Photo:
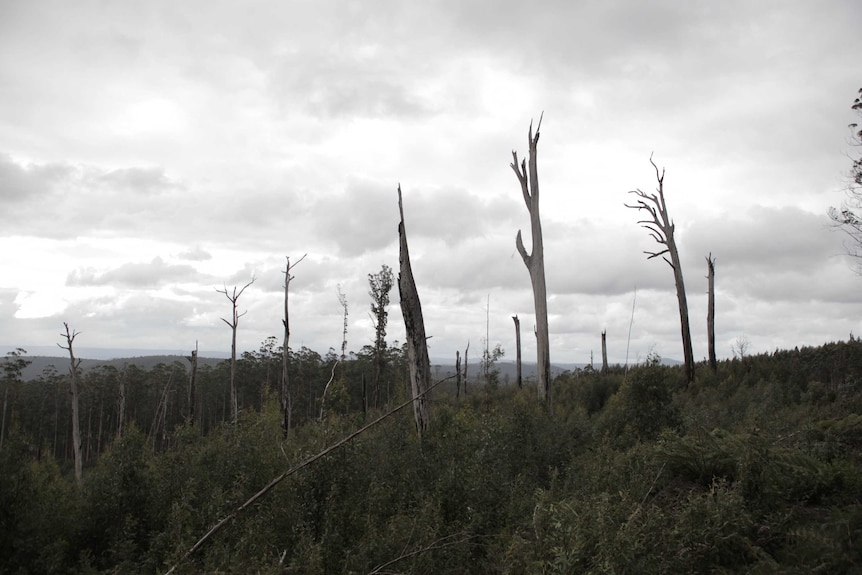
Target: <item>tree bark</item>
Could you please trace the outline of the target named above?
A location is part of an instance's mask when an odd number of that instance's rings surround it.
[[[655,170],[658,185],[657,194],[647,194],[639,189],[628,192],[636,194],[639,198],[636,204],[632,205],[626,204],[629,208],[646,211],[650,214],[650,218],[637,222],[650,232],[651,237],[665,248],[658,252],[645,251],[649,259],[660,256],[673,270],[681,324],[681,334],[683,343],[685,379],[686,387],[694,380],[695,373],[687,301],[680,260],[674,235],[675,225],[669,216],[663,192],[664,169],[660,172],[650,156],[650,162]]]
[[[413,403],[414,416],[419,436],[429,429],[430,407],[430,398],[428,393],[431,383],[430,361],[428,354],[424,323],[420,302],[411,267],[405,225],[401,189],[399,184],[398,189],[398,198],[400,218],[399,231],[400,252],[399,257],[400,269],[398,281],[401,308],[406,331],[407,348]]]
[[[80,333],[69,329],[68,323],[64,322],[65,333],[59,334],[66,339],[67,346],[57,345],[63,349],[65,349],[69,352],[70,360],[70,387],[72,396],[71,400],[72,406],[72,435],[75,475],[77,484],[81,486],[83,477],[82,468],[82,446],[80,429],[79,410],[78,369],[81,360],[74,357],[73,344],[75,337]]]
[[[715,327],[714,323],[715,307],[714,284],[714,276],[715,272],[714,268],[715,260],[710,253],[706,259],[708,266],[708,303],[707,320],[708,342],[708,357],[709,367],[713,373],[717,373],[717,365],[715,349]]]
[[[522,362],[521,347],[520,324],[519,317],[516,315],[512,318],[515,326],[516,344],[516,382],[519,389],[522,389]]]
[[[524,159],[519,164],[516,151],[512,151],[513,161],[510,165],[519,180],[523,197],[530,216],[532,241],[532,252],[527,254],[523,242],[520,229],[516,237],[516,247],[529,273],[533,291],[536,320],[538,389],[538,397],[544,402],[549,414],[552,410],[547,295],[543,251],[543,242],[539,208],[539,188],[537,162],[537,146],[542,117],[541,116],[534,137],[531,123],[528,133],[529,161],[529,173],[527,169],[527,163]]]
[[[602,365],[601,374],[607,374],[609,369],[608,364],[607,353],[606,336],[606,332],[607,331],[603,330],[601,335],[602,351]]]

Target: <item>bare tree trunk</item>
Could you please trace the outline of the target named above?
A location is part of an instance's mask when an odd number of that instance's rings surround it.
[[[398,281],[402,313],[406,331],[408,361],[413,399],[413,408],[417,429],[420,436],[429,429],[430,407],[430,398],[428,393],[431,383],[431,372],[421,305],[412,272],[409,255],[405,224],[401,189],[399,184],[398,189],[398,198],[400,217],[399,230],[400,252],[400,269]]]
[[[125,421],[125,413],[126,403],[125,388],[127,373],[125,364],[119,378],[118,416],[117,429],[117,437],[121,438],[123,434]]]
[[[679,255],[674,236],[675,226],[668,213],[663,192],[664,169],[660,172],[650,156],[650,162],[654,168],[658,183],[657,194],[647,194],[639,189],[628,192],[636,194],[640,198],[635,205],[625,204],[629,208],[646,211],[650,214],[650,218],[637,222],[650,232],[651,237],[658,243],[665,246],[663,250],[656,252],[645,251],[649,259],[661,256],[664,261],[670,265],[673,271],[679,307],[684,356],[686,386],[694,380],[695,373],[687,301]],[[670,255],[669,260],[664,254]]]
[[[513,318],[515,327],[516,341],[516,382],[519,389],[522,388],[522,361],[521,348],[520,325],[519,317],[516,314]]]
[[[456,361],[455,365],[456,373],[456,399],[460,398],[461,384],[461,362],[460,351],[456,349]]]
[[[714,285],[714,276],[715,272],[714,268],[715,260],[710,253],[707,258],[708,270],[708,305],[707,320],[708,342],[708,358],[709,366],[713,373],[717,373],[717,365],[715,349],[715,327],[714,322],[715,308]]]
[[[295,278],[289,272],[305,258],[307,254],[304,254],[300,259],[291,266],[289,256],[286,260],[284,291],[284,316],[283,320],[284,332],[282,356],[282,375],[280,399],[282,415],[282,431],[285,438],[288,436],[292,423],[293,393],[290,385],[289,370],[289,339],[290,335],[289,322],[289,309],[288,305],[289,285],[290,281]]]
[[[75,337],[80,333],[69,329],[68,323],[64,322],[65,333],[59,334],[66,339],[67,346],[57,345],[69,352],[70,360],[70,385],[72,397],[72,434],[74,461],[76,482],[81,486],[83,477],[82,470],[82,448],[79,417],[78,369],[81,360],[74,357],[73,344]]]
[[[229,293],[226,287],[222,290],[215,290],[225,295],[232,305],[232,320],[221,319],[232,329],[230,372],[230,400],[231,422],[236,425],[238,418],[238,400],[235,382],[236,368],[236,336],[238,323],[240,317],[244,316],[246,312],[238,313],[237,308],[237,302],[244,290],[254,283],[255,279],[253,276],[251,281],[244,286],[238,292],[236,286],[234,286],[232,293]]]
[[[602,349],[602,371],[601,369],[602,374],[607,374],[609,369],[608,364],[607,353],[606,336],[606,332],[607,331],[603,330],[601,335]]]
[[[543,251],[543,243],[539,209],[539,188],[537,162],[537,146],[542,117],[539,121],[534,137],[531,123],[528,133],[529,159],[529,173],[526,160],[522,160],[519,167],[517,153],[512,151],[513,161],[511,166],[520,183],[523,197],[529,213],[531,222],[532,248],[531,254],[526,253],[520,229],[516,237],[516,247],[529,272],[533,291],[536,320],[537,354],[537,387],[539,399],[544,402],[549,413],[552,409],[548,318],[546,286]]]
[[[341,363],[341,380],[343,381],[345,377],[345,365],[347,344],[348,322],[348,303],[346,294],[342,293],[340,285],[337,288],[339,304],[343,307],[343,336],[341,348],[340,365]]]
[[[468,353],[470,344],[468,340],[468,343],[465,349],[464,358],[463,386],[464,393],[465,397],[467,394],[468,376],[467,378],[468,368]]]
[[[198,343],[196,340],[196,348],[191,352],[190,363],[190,374],[188,394],[188,417],[190,426],[194,426],[196,399],[196,376],[198,360]]]

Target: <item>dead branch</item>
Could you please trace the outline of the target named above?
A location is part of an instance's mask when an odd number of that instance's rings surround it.
[[[263,488],[232,512],[220,520],[183,555],[164,575],[169,575],[175,571],[177,567],[199,549],[211,537],[239,515],[265,496],[283,480],[308,466],[351,441],[360,435],[406,407],[412,404],[415,398],[411,398],[369,423],[353,432],[329,447],[289,469],[273,479]],[[440,380],[433,384],[426,390],[420,393],[426,394],[444,382],[454,377],[454,375]]]

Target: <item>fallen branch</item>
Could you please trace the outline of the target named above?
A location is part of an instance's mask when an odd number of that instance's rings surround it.
[[[289,469],[275,478],[263,488],[232,512],[219,521],[186,552],[164,575],[169,575],[174,572],[177,567],[199,549],[216,533],[237,516],[268,494],[275,486],[288,477],[327,455],[399,411],[405,407],[412,404],[415,398],[411,398],[373,421],[358,429],[324,450]],[[452,375],[438,381],[432,385],[420,395],[426,394],[442,383],[456,376]]]
[[[368,575],[376,575],[382,573],[383,569],[405,559],[433,550],[441,549],[463,543],[471,539],[478,537],[478,535],[466,535],[462,532],[448,535],[438,539],[426,546],[419,548],[407,553],[403,553],[399,556],[374,568]]]

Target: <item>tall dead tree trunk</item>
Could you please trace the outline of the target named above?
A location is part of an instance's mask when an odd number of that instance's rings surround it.
[[[469,346],[470,344],[468,339],[467,347],[466,345],[464,356],[464,360],[463,383],[463,388],[464,394],[466,397],[467,393],[468,377],[467,378],[468,368],[468,358]]]
[[[340,365],[341,363],[341,379],[344,380],[344,375],[347,344],[348,322],[348,307],[347,296],[341,290],[340,284],[337,287],[338,300],[343,309],[343,336],[341,348]]]
[[[406,233],[401,188],[398,184],[398,198],[400,218],[399,231],[400,250],[399,257],[400,269],[398,281],[401,308],[406,331],[407,351],[413,401],[413,408],[417,429],[420,436],[429,428],[430,408],[430,398],[427,392],[431,385],[431,372],[421,305],[411,268]]]
[[[714,268],[715,260],[710,253],[706,259],[708,266],[708,303],[707,320],[708,342],[708,358],[709,366],[713,373],[717,373],[717,365],[715,349],[715,330],[714,319],[715,311],[714,278],[715,270]]]
[[[522,389],[522,363],[521,348],[520,325],[519,317],[516,315],[512,318],[514,322],[516,338],[516,382],[519,389]]]
[[[190,374],[188,392],[188,417],[189,425],[193,427],[194,426],[196,395],[196,376],[198,361],[198,344],[197,340],[195,349],[191,351],[191,356],[187,358],[190,363]]]
[[[119,376],[118,416],[117,429],[117,436],[118,438],[122,437],[124,431],[125,421],[126,398],[125,389],[127,374],[127,367],[125,364]]]
[[[57,344],[59,347],[68,351],[70,358],[70,384],[72,408],[72,433],[75,475],[79,487],[82,483],[82,471],[83,459],[79,415],[78,369],[82,360],[75,358],[73,347],[73,343],[79,332],[70,329],[68,323],[64,322],[65,333],[59,334],[66,339],[67,346]]]
[[[639,189],[628,192],[638,195],[637,203],[633,205],[626,204],[626,207],[649,212],[650,218],[637,222],[648,231],[654,240],[665,248],[657,252],[644,251],[650,259],[660,256],[673,270],[680,315],[684,357],[686,386],[694,380],[695,373],[687,301],[680,260],[674,234],[675,226],[668,213],[663,191],[664,168],[660,171],[650,156],[650,161],[655,171],[658,185],[656,190],[657,194],[647,194]]]
[[[456,349],[456,360],[455,365],[456,375],[456,399],[460,398],[462,376],[461,371],[461,360],[460,351]]]
[[[539,188],[537,162],[537,146],[542,117],[541,116],[533,136],[532,121],[528,132],[529,162],[529,173],[526,160],[521,160],[519,165],[516,151],[512,151],[513,161],[510,165],[519,180],[523,197],[530,216],[532,241],[532,253],[527,255],[523,242],[520,229],[516,237],[516,247],[529,272],[533,291],[536,320],[537,354],[537,386],[539,399],[545,402],[547,410],[551,412],[551,387],[547,295],[544,264],[542,231],[539,208]]]
[[[232,321],[221,318],[232,330],[230,373],[230,400],[231,422],[236,425],[238,418],[238,403],[237,392],[235,383],[236,367],[236,336],[238,323],[240,318],[248,312],[238,313],[237,306],[238,299],[247,288],[254,283],[255,279],[253,276],[251,281],[244,286],[238,291],[236,285],[230,294],[226,287],[222,290],[216,290],[220,293],[223,293],[232,305]]]
[[[282,351],[282,374],[280,392],[280,400],[282,416],[282,432],[285,439],[288,435],[292,422],[293,394],[290,384],[289,371],[289,339],[290,335],[288,298],[290,281],[295,278],[289,272],[304,259],[307,254],[305,254],[291,266],[289,257],[286,258],[285,278],[284,289],[284,316],[283,321],[284,333]]]
[[[604,329],[601,334],[602,354],[602,365],[601,374],[607,374],[609,369],[608,365],[607,352],[606,336],[606,332]]]

